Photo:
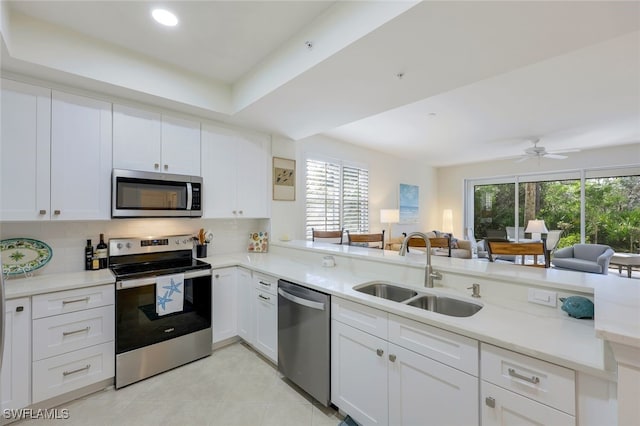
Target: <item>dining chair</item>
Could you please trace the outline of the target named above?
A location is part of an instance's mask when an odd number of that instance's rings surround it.
[[[343,235],[344,231],[343,229],[336,231],[317,231],[312,227],[312,241],[332,243],[339,244],[343,244]]]
[[[369,234],[352,234],[347,230],[348,245],[363,246],[367,247],[384,249],[384,237],[385,229],[381,233]],[[370,243],[378,243],[374,246],[371,246]],[[377,245],[379,243],[379,248]]]
[[[448,257],[451,257],[450,237],[430,237],[429,240],[431,248],[447,248]],[[426,248],[426,243],[422,238],[412,237],[408,243],[407,252],[410,247]],[[402,234],[406,237],[405,233]]]
[[[512,242],[498,241],[487,239],[486,241],[489,254],[489,258],[490,262],[494,262],[494,256],[504,255],[521,256],[522,260],[521,265],[525,266],[529,266],[549,268],[550,264],[545,242],[544,241],[538,242],[516,243]],[[530,255],[534,257],[533,264],[527,264],[525,261],[525,257]],[[538,256],[543,256],[544,262],[543,264],[538,264]]]

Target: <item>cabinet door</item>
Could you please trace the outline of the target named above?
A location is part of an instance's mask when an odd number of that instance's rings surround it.
[[[233,212],[236,211],[236,169],[240,166],[236,165],[236,157],[237,141],[234,135],[229,130],[203,125],[202,131],[201,166],[203,181],[203,218],[224,218],[235,217]]]
[[[213,290],[212,294],[213,300],[212,326],[213,334],[213,344],[237,335],[236,316],[236,268],[224,268],[213,271]]]
[[[200,176],[200,123],[162,115],[162,171],[175,174],[195,175]]]
[[[332,320],[331,341],[331,399],[333,403],[359,423],[363,425],[388,425],[388,410],[387,355],[388,343],[379,338],[346,325],[336,320]],[[417,424],[424,424],[424,419]]]
[[[237,171],[237,206],[236,204],[238,217],[257,218],[264,218],[269,216],[268,211],[268,200],[270,199],[268,190],[271,179],[267,179],[270,175],[267,170],[268,148],[268,141],[264,138],[257,136],[242,136],[237,139],[238,148]]]
[[[255,319],[253,305],[253,287],[251,271],[242,268],[238,268],[237,273],[237,328],[239,336],[251,345],[255,345],[254,326]]]
[[[574,417],[553,408],[484,381],[481,381],[481,396],[482,426],[524,426],[528,425],[573,426],[576,424]]]
[[[277,296],[255,288],[254,292],[255,298],[255,313],[256,317],[255,328],[255,348],[268,358],[277,364],[278,315],[277,314]]]
[[[146,171],[160,171],[161,159],[161,118],[160,114],[115,104],[113,104],[113,164],[114,168],[128,169]]]
[[[478,378],[411,351],[390,343],[388,356],[389,364],[389,425],[414,425],[423,424],[428,417],[428,424],[441,425],[478,425]]]
[[[31,362],[30,327],[31,319],[29,298],[7,300],[4,322],[5,330],[5,342],[2,366],[0,375],[1,393],[2,398],[1,409],[13,409],[25,407],[30,404],[31,386],[30,374],[31,370]]]
[[[2,196],[0,200],[0,220],[48,220],[50,212],[50,139],[51,117],[51,93],[49,89],[32,86],[3,79],[1,100],[0,183]]]
[[[55,220],[108,220],[110,216],[110,202],[112,159],[112,127],[111,104],[92,99],[54,91],[52,95],[51,152],[51,218]]]

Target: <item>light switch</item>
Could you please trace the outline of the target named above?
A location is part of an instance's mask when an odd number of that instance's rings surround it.
[[[528,302],[535,303],[547,306],[556,307],[557,301],[557,293],[552,291],[543,290],[539,289],[529,288],[528,291]]]

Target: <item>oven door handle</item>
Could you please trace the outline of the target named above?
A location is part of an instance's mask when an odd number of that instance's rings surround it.
[[[127,280],[116,281],[116,290],[132,288],[150,285],[155,285],[157,277],[146,277],[146,278]],[[184,273],[184,280],[213,275],[211,269],[207,269],[205,270],[200,270],[189,272]]]

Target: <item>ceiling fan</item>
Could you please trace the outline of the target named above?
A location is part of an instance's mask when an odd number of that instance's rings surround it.
[[[537,138],[537,139],[532,140],[533,146],[526,149],[524,154],[515,162],[520,163],[532,158],[543,158],[557,159],[559,160],[569,158],[565,155],[559,155],[563,153],[576,152],[580,151],[577,149],[573,149],[558,151],[548,152],[544,146],[537,146],[541,139]]]

